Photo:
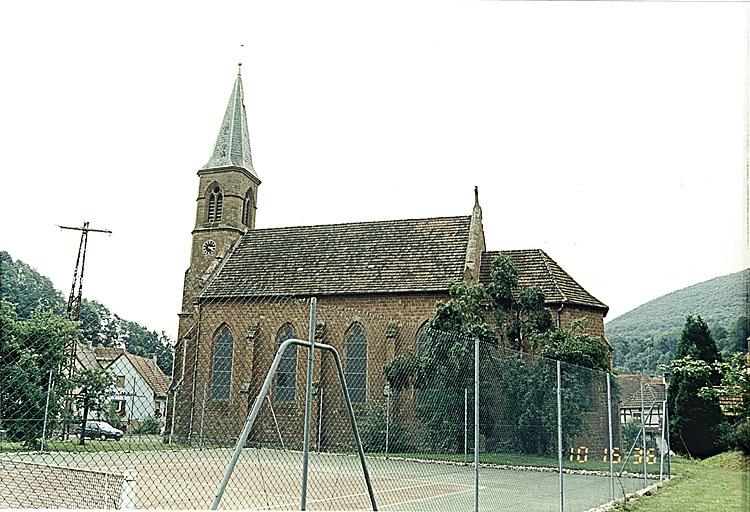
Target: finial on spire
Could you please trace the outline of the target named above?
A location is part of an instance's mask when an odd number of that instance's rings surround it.
[[[238,75],[241,75],[241,68],[242,64],[240,61],[238,64]]]
[[[475,204],[478,204],[479,200],[478,199],[478,186],[475,186],[474,188],[475,200]]]

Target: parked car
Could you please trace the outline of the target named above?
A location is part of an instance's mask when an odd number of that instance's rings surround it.
[[[112,426],[108,423],[103,421],[88,421],[86,424],[83,435],[87,438],[96,439],[103,439],[101,440],[111,439],[120,440],[123,435],[123,431]],[[79,429],[79,435],[80,433],[80,427]]]

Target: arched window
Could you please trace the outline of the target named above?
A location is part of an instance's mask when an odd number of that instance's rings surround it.
[[[254,205],[254,201],[253,192],[250,188],[245,195],[243,209],[243,214],[242,221],[244,225],[248,227],[252,227]]]
[[[281,359],[276,375],[276,400],[282,402],[294,401],[295,397],[296,369],[297,359],[296,360],[297,348],[295,345],[289,347]],[[278,332],[277,337],[277,349],[285,341],[295,337],[294,330],[290,323],[285,323]]]
[[[345,338],[346,363],[345,368],[345,376],[350,396],[352,403],[364,403],[366,398],[367,392],[366,379],[367,381],[367,340],[363,326],[359,322],[354,322],[346,333]]]
[[[215,334],[213,340],[212,365],[211,394],[210,392],[211,399],[218,400],[228,399],[230,391],[233,351],[233,338],[230,330],[227,325],[222,325]]]
[[[223,206],[223,195],[220,187],[216,183],[210,187],[210,190],[208,196],[207,222],[221,222]]]

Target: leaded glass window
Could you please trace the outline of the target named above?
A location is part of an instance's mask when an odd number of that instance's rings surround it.
[[[347,331],[345,337],[345,349],[346,353],[345,376],[350,396],[352,403],[365,403],[367,392],[367,340],[364,328],[360,323],[356,322]]]
[[[296,369],[297,361],[297,346],[291,345],[287,350],[282,357],[276,373],[276,400],[282,402],[294,401],[295,397]],[[294,330],[290,323],[285,323],[278,332],[277,339],[277,348],[285,341],[295,337]]]
[[[230,391],[233,353],[233,338],[230,330],[228,326],[224,325],[215,333],[213,341],[212,362],[211,399],[218,400],[228,399]]]

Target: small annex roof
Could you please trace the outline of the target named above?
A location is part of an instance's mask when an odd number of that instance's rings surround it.
[[[253,167],[250,146],[246,113],[245,109],[243,88],[241,74],[238,72],[222,122],[212,155],[202,169],[215,169],[227,167],[237,167],[245,170],[257,178],[257,174]]]
[[[605,315],[609,308],[588,292],[567,273],[550,257],[542,249],[530,249],[526,250],[488,251],[482,254],[482,263],[480,271],[480,282],[487,284],[490,280],[490,266],[495,257],[501,254],[509,256],[518,272],[519,278],[519,285],[526,287],[535,286],[541,289],[544,294],[547,303],[560,304],[574,304],[596,308],[603,309]]]
[[[296,296],[414,292],[445,292],[451,281],[463,281],[471,216],[420,219],[398,220],[249,230],[243,236],[199,296],[199,300],[214,298],[265,296]]]
[[[665,387],[660,378],[646,377],[636,374],[623,374],[618,376],[618,381],[620,385],[620,408],[637,409],[641,407],[641,395],[640,388],[641,380],[643,380],[643,404],[649,409],[653,403],[662,403],[665,399]]]
[[[147,358],[123,351],[120,356],[127,358],[132,365],[152,389],[156,397],[166,397],[170,386],[170,379],[157,365],[153,358]]]

